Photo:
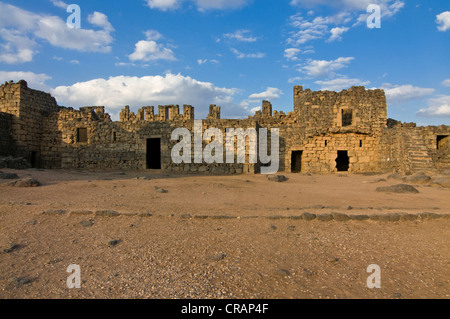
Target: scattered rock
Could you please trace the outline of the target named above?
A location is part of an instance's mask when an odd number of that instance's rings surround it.
[[[288,228],[289,231],[295,231],[296,226],[292,225],[289,225]]]
[[[106,240],[105,239],[104,244],[106,244],[107,246],[114,247],[120,243],[122,241],[119,239],[115,239],[111,240]]]
[[[207,260],[217,262],[222,260],[226,258],[228,256],[224,253],[218,253],[220,254],[212,255],[207,257]]]
[[[149,176],[141,176],[137,177],[137,180],[149,180],[153,179]]]
[[[154,188],[156,192],[161,193],[168,193],[168,191],[166,190],[155,186]]]
[[[33,219],[33,220],[26,221],[24,224],[27,225],[36,225],[37,221]]]
[[[271,229],[275,230],[278,228],[274,225],[269,226],[271,227]]]
[[[348,210],[352,210],[354,208],[352,206],[348,206],[347,209]]]
[[[376,191],[378,192],[382,192],[401,193],[419,193],[419,191],[414,187],[410,185],[404,184],[398,184],[396,185],[381,187],[376,188]]]
[[[36,180],[32,178],[23,178],[25,179],[21,179],[7,183],[8,186],[21,187],[36,187],[41,186],[41,183]]]
[[[273,175],[267,175],[267,180],[274,182],[283,182],[287,180],[287,178],[283,175],[277,175],[271,174]]]
[[[15,285],[20,286],[25,285],[31,283],[32,280],[28,278],[24,278],[12,277],[11,279],[10,277],[10,282]]]
[[[0,251],[4,253],[9,253],[20,248],[20,245],[13,243],[8,242],[4,242],[0,244]]]
[[[96,211],[95,213],[95,216],[104,217],[116,217],[120,215],[120,213],[116,211],[110,210],[104,210],[100,211]]]
[[[373,183],[386,182],[387,180],[383,178],[380,178],[375,180],[371,183]]]
[[[88,228],[86,227],[91,227],[94,223],[90,220],[87,221],[85,220],[84,220],[79,223],[83,226],[82,227]]]
[[[63,215],[67,213],[67,211],[65,210],[49,210],[45,211],[41,214],[50,215]]]
[[[149,217],[153,216],[151,213],[147,212],[143,213],[138,214],[140,215],[138,216],[143,217],[146,218],[144,217]]]
[[[70,212],[70,215],[78,216],[82,216],[91,215],[94,213],[92,211],[84,210],[80,210],[78,211],[74,211]]]
[[[312,271],[308,269],[304,268],[303,270],[308,277],[314,275],[314,271]]]
[[[286,269],[280,269],[276,270],[275,274],[282,277],[287,277],[291,275],[290,271]]]

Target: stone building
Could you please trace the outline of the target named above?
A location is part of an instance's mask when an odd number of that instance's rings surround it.
[[[0,86],[0,156],[24,157],[31,167],[56,168],[141,170],[158,169],[176,173],[207,172],[218,174],[259,173],[263,165],[248,137],[243,144],[234,143],[235,161],[208,162],[175,163],[171,155],[173,147],[181,140],[172,140],[172,133],[177,128],[184,128],[190,131],[194,142],[194,106],[184,105],[181,113],[178,105],[159,106],[156,113],[154,106],[146,106],[133,113],[126,105],[120,114],[120,122],[112,121],[102,106],[83,107],[78,110],[59,106],[50,94],[28,88],[27,83],[23,80],[16,83],[10,82]],[[406,173],[429,170],[440,170],[450,167],[450,127],[444,125],[440,126],[417,127],[414,123],[402,123],[387,120],[387,107],[384,90],[367,90],[363,87],[355,87],[339,92],[305,90],[300,86],[294,86],[294,110],[287,114],[272,110],[271,102],[263,101],[262,110],[245,119],[221,119],[219,106],[211,105],[206,119],[202,120],[202,133],[211,128],[217,128],[225,137],[229,129],[253,130],[259,133],[261,128],[279,130],[279,171],[294,172],[329,173],[341,171],[356,172],[383,172],[396,171]],[[237,161],[237,153],[245,149],[246,154],[244,163]],[[202,150],[212,141],[202,140]],[[253,155],[257,159],[255,163],[248,160]]]

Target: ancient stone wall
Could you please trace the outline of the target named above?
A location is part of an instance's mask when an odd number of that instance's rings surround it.
[[[450,167],[450,127],[445,125],[437,126],[418,127],[413,123],[403,123],[392,128],[386,129],[381,139],[381,144],[385,149],[390,163],[389,168],[392,170],[408,174],[419,171],[436,170],[441,170]]]
[[[43,127],[42,128],[43,119],[50,114],[54,112],[58,112],[59,108],[55,100],[50,94],[28,88],[27,83],[23,80],[16,83],[10,82],[0,86],[0,111],[13,115],[10,131],[15,145],[15,155],[22,156],[32,162],[33,166],[40,166],[40,151]]]
[[[0,144],[4,154],[15,152],[48,168],[115,169],[143,169],[156,168],[178,173],[205,172],[221,174],[258,173],[264,165],[260,160],[254,164],[248,159],[259,152],[259,144],[254,149],[247,135],[242,146],[234,139],[234,161],[227,164],[227,135],[230,129],[254,130],[257,135],[256,143],[265,129],[268,133],[267,153],[271,154],[271,128],[279,131],[279,171],[325,173],[341,171],[358,172],[385,172],[393,170],[404,172],[433,169],[442,169],[450,166],[450,130],[448,126],[430,127],[417,127],[413,124],[393,123],[388,129],[386,117],[386,99],[383,90],[367,90],[363,87],[355,87],[338,92],[304,90],[301,86],[294,87],[294,111],[286,113],[273,110],[270,101],[263,101],[261,110],[245,119],[221,119],[221,106],[210,105],[208,117],[203,120],[199,143],[195,132],[194,107],[183,104],[183,110],[177,105],[146,106],[138,110],[136,114],[127,106],[120,112],[120,122],[113,122],[102,106],[83,107],[77,110],[57,106],[55,99],[46,93],[29,89],[24,81],[0,85],[0,138]],[[190,146],[183,149],[189,156],[191,163],[174,163],[171,152],[185,138],[171,139],[176,128],[184,128],[190,141]],[[222,163],[196,162],[194,158],[196,144],[201,146],[201,151],[207,153],[214,145],[224,152]],[[212,128],[219,130],[211,139],[204,138],[205,131]],[[245,163],[238,162],[238,151],[245,151]],[[223,139],[217,144],[218,137]]]

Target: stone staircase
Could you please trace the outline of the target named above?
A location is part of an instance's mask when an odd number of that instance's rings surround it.
[[[413,129],[406,137],[406,141],[407,149],[405,150],[409,160],[410,167],[413,172],[433,170],[435,169],[433,162],[432,157],[427,147],[423,138],[420,133]]]

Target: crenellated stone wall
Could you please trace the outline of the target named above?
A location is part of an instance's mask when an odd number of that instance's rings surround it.
[[[11,155],[24,156],[36,166],[52,168],[107,169],[153,169],[155,157],[157,169],[178,173],[202,173],[225,174],[258,173],[263,165],[260,161],[251,164],[248,160],[254,151],[258,156],[258,149],[253,149],[247,136],[243,145],[234,144],[234,163],[226,163],[228,129],[254,130],[259,138],[261,130],[267,129],[269,136],[268,151],[270,155],[271,128],[279,130],[279,171],[295,172],[329,173],[341,170],[352,172],[376,172],[399,171],[407,173],[422,170],[444,169],[450,167],[450,127],[417,127],[413,124],[391,123],[388,129],[386,99],[383,90],[367,90],[363,87],[355,87],[339,92],[322,91],[314,92],[299,86],[294,86],[294,111],[286,113],[273,110],[270,101],[262,101],[262,110],[245,119],[221,119],[221,106],[210,105],[208,117],[203,120],[200,134],[202,151],[218,138],[222,137],[221,147],[224,151],[223,163],[195,163],[193,159],[197,136],[195,131],[194,108],[190,105],[183,105],[183,110],[177,105],[159,105],[156,112],[154,106],[144,106],[135,113],[126,105],[120,113],[120,121],[113,122],[103,106],[82,107],[78,110],[58,106],[54,98],[46,93],[29,89],[25,81],[6,83],[0,87],[0,155]],[[186,129],[191,140],[190,147],[186,149],[192,159],[191,163],[173,163],[172,150],[183,138],[172,140],[172,134],[176,128]],[[202,137],[209,128],[219,129],[220,134],[211,140]],[[237,152],[244,149],[246,154],[246,163],[237,163]]]

